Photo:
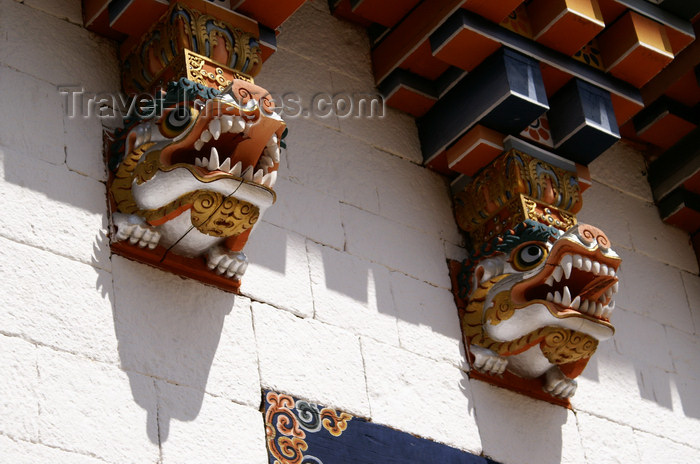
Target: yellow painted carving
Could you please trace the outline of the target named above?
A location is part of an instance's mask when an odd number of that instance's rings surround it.
[[[483,307],[484,302],[491,288],[499,281],[510,274],[503,274],[479,284],[466,308],[461,321],[462,329],[470,344],[474,344],[491,350],[503,356],[512,355],[519,353],[532,346],[539,344],[543,353],[549,361],[555,364],[563,364],[591,357],[594,353],[598,344],[597,340],[585,334],[572,330],[556,327],[542,327],[514,340],[500,342],[492,339],[486,335],[483,325],[489,323],[495,325],[512,317],[515,311],[511,301],[508,291],[501,292],[494,297],[494,305],[484,312]]]
[[[591,357],[597,349],[598,341],[592,337],[586,334],[568,329],[558,328],[549,328],[550,330],[544,337],[540,345],[543,353],[552,364],[564,364]]]
[[[510,291],[504,291],[497,294],[493,299],[493,305],[486,310],[484,320],[493,325],[497,325],[501,322],[510,318],[514,315],[515,311],[510,298]]]
[[[193,200],[191,214],[192,224],[201,232],[211,236],[226,237],[237,235],[251,228],[257,221],[259,217],[259,209],[254,205],[245,201],[237,199],[231,196],[225,197],[218,192],[198,190]]]
[[[182,76],[208,86],[207,80],[218,82],[217,87],[222,88],[221,77],[229,81],[231,76],[225,76],[227,70],[232,70],[232,75],[252,82],[254,76],[258,74],[262,66],[262,49],[258,46],[250,46],[251,42],[258,43],[252,35],[232,25],[179,3],[173,3],[168,11],[149,33],[145,35],[139,43],[124,60],[123,73],[123,81],[127,90],[147,89],[160,80],[177,80]],[[183,65],[182,55],[185,51],[208,51],[209,56],[198,55],[212,65],[213,69],[205,71],[193,62],[190,70],[189,56]],[[217,67],[223,71],[217,73]],[[191,79],[192,75],[200,78]]]
[[[582,203],[579,184],[575,174],[544,162],[516,150],[510,150],[481,172],[465,190],[456,195],[456,214],[458,223],[463,230],[472,233],[478,231],[499,212],[523,195],[560,211],[567,211],[571,216],[580,210]],[[475,238],[482,240],[481,234],[477,233]]]

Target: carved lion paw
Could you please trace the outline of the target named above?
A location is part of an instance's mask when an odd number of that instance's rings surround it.
[[[553,396],[564,399],[572,397],[576,391],[577,385],[576,381],[565,376],[557,366],[554,366],[547,371],[545,375],[545,384],[543,388],[546,392]]]
[[[222,247],[218,246],[211,249],[207,252],[207,267],[218,274],[224,274],[228,277],[240,280],[248,267],[248,260],[245,254],[241,251],[237,252],[231,251]]]
[[[495,375],[502,375],[506,368],[508,363],[507,359],[498,355],[494,351],[475,345],[471,345],[469,349],[474,356],[474,361],[473,366],[479,371],[486,374]]]
[[[142,248],[147,246],[150,249],[154,249],[160,240],[161,234],[154,228],[150,226],[141,218],[135,215],[129,215],[121,213],[113,213],[113,222],[117,229],[115,236],[115,241],[119,241],[128,240],[130,244],[138,246]]]

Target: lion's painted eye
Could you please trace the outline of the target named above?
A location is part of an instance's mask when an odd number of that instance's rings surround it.
[[[513,262],[514,267],[519,270],[523,271],[531,269],[540,264],[547,256],[547,251],[544,246],[536,244],[527,244],[516,250]]]
[[[161,123],[161,132],[165,137],[174,138],[187,128],[193,119],[192,109],[187,106],[182,105],[169,111]]]

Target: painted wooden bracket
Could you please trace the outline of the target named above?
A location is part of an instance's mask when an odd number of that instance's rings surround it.
[[[123,116],[124,127],[110,134],[107,158],[110,169],[108,183],[112,252],[232,292],[237,292],[248,261],[243,249],[258,219],[277,200],[274,189],[286,128],[268,92],[253,83],[265,60],[276,48],[275,28],[302,4],[303,0],[226,1],[214,3],[203,0],[115,0],[108,2],[84,0],[85,24],[90,29],[121,40],[122,84],[125,91],[148,105]],[[254,18],[243,15],[242,11],[258,16]]]
[[[570,56],[580,50],[595,37],[598,33],[604,29],[605,25],[597,0],[533,0],[527,7],[527,11],[532,27],[534,40],[551,48]]]
[[[629,11],[606,29],[597,39],[599,44],[606,71],[617,77],[630,83],[636,87],[642,87],[674,59],[672,47],[665,29],[662,25],[642,15]]]

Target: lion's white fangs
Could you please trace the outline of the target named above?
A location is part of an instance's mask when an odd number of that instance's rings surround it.
[[[578,311],[596,317],[608,319],[615,306],[614,296],[618,291],[619,283],[617,282],[610,287],[595,301],[583,298],[578,295],[572,298],[570,286],[564,285],[561,291],[547,292],[546,300]],[[598,276],[605,276],[616,277],[615,269],[605,264],[577,254],[565,254],[551,275],[546,279],[545,284],[551,287],[556,283],[569,279],[574,268]]]
[[[268,141],[255,167],[249,166],[244,167],[240,161],[231,166],[231,160],[228,156],[222,163],[216,147],[211,147],[209,157],[195,158],[195,165],[211,171],[221,171],[270,188],[274,188],[277,178],[277,170],[270,171],[280,160],[280,150],[277,135],[273,134]],[[199,138],[194,144],[194,148],[199,152],[204,145],[213,139],[217,140],[225,133],[237,134],[242,133],[245,137],[250,128],[240,116],[223,115],[214,117],[209,123],[206,129],[201,133]]]

